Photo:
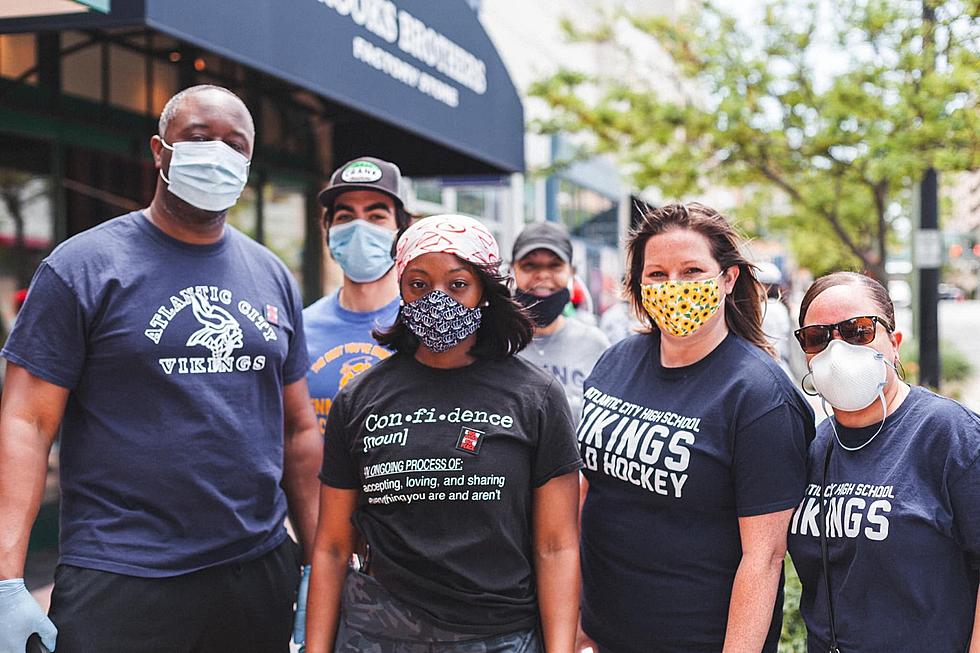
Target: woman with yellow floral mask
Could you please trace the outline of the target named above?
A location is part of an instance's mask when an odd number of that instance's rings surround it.
[[[601,653],[652,653],[672,651],[776,651],[781,623],[782,591],[781,575],[789,519],[804,493],[806,448],[813,435],[813,412],[777,363],[761,329],[762,288],[739,249],[739,238],[723,215],[701,204],[672,204],[647,212],[629,239],[626,287],[634,310],[648,326],[648,331],[619,342],[604,354],[585,383],[583,414],[577,434],[586,467],[582,519],[583,604],[579,651],[589,645]]]

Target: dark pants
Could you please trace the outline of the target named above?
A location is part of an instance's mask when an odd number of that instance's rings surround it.
[[[451,632],[434,625],[423,618],[414,610],[389,594],[377,580],[362,573],[351,570],[345,581],[342,599],[341,617],[333,653],[543,653],[543,648],[536,628],[492,636],[483,636]]]
[[[280,546],[254,560],[219,566],[180,576],[164,578],[141,578],[65,565],[57,567],[51,602],[50,617],[58,629],[57,653],[287,653],[292,629],[293,606],[298,585],[300,561],[295,543],[289,537]]]

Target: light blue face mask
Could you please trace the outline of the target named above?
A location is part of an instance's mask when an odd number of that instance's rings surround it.
[[[159,173],[171,193],[193,206],[207,211],[218,212],[226,210],[236,203],[246,185],[250,163],[249,159],[221,141],[182,141],[169,145],[161,138],[163,147],[172,151],[168,178],[161,168]]]
[[[376,281],[386,274],[394,264],[391,253],[396,231],[372,224],[360,219],[356,219],[345,224],[334,226],[329,229],[329,249],[333,258],[341,267],[348,278],[354,282],[365,283]]]

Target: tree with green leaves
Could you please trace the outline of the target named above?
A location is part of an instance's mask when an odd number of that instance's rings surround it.
[[[535,84],[531,92],[550,106],[550,118],[539,123],[541,131],[580,134],[584,154],[611,153],[620,160],[638,188],[656,187],[669,197],[689,196],[712,184],[770,195],[768,227],[787,232],[799,261],[817,274],[839,267],[859,268],[882,280],[892,221],[902,213],[899,205],[929,166],[945,172],[980,168],[980,2],[976,0],[770,0],[758,24],[747,27],[712,3],[699,3],[696,11],[677,20],[607,9],[588,30],[566,20],[565,31],[572,40],[602,44],[616,52],[625,65],[605,75],[588,75],[567,68]],[[651,68],[650,55],[634,46],[650,37],[672,61],[673,81],[655,80],[643,73]],[[826,73],[828,58],[838,64],[832,74]]]

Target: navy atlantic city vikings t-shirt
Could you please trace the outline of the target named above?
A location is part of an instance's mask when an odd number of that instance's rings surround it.
[[[194,246],[168,237],[136,211],[81,233],[57,247],[40,266],[2,355],[41,379],[70,390],[61,430],[61,563],[140,577],[174,576],[219,564],[255,558],[283,542],[286,504],[280,484],[283,468],[283,387],[305,376],[308,356],[302,334],[301,301],[289,271],[271,252],[229,226],[218,243]]]
[[[742,555],[738,519],[786,510],[797,505],[804,492],[806,448],[813,435],[813,413],[773,358],[732,332],[708,356],[689,366],[668,369],[660,363],[660,334],[641,334],[619,342],[604,354],[585,383],[583,414],[577,433],[589,487],[582,515],[583,627],[605,653],[718,653],[723,645],[734,577]],[[764,651],[776,652],[781,622],[782,593],[780,589]]]
[[[811,445],[807,493],[790,523],[789,549],[803,586],[800,609],[808,631],[808,650],[814,653],[828,651],[830,636],[827,599],[820,548],[820,524],[826,524],[830,584],[839,646],[844,653],[961,652],[968,648],[975,616],[980,552],[980,417],[954,401],[914,386],[907,398],[886,420],[877,437],[858,451],[846,451],[836,443],[829,419],[820,424],[816,441]],[[880,424],[854,430],[836,425],[841,441],[851,448],[868,441]],[[818,503],[827,446],[832,446],[823,510]]]

